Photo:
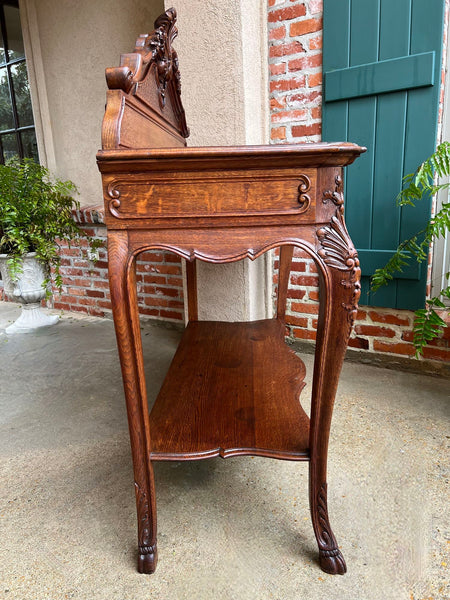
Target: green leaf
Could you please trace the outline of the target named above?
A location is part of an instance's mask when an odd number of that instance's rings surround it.
[[[423,355],[423,350],[426,345],[441,334],[446,326],[446,322],[442,318],[435,310],[435,308],[446,309],[445,304],[441,301],[439,297],[435,297],[428,300],[426,308],[415,311],[415,317],[413,331],[413,342],[416,352],[416,357]]]
[[[22,159],[14,158],[5,165],[0,165],[0,253],[9,254],[8,264],[11,277],[15,280],[20,274],[23,255],[29,252],[36,252],[39,259],[54,268],[56,286],[61,290],[62,280],[59,274],[59,266],[58,239],[77,245],[82,238],[91,239],[78,226],[74,220],[72,211],[79,208],[80,203],[72,196],[78,193],[75,183],[52,178],[48,170],[31,159]],[[51,280],[51,275],[44,286]]]
[[[385,266],[376,270],[371,279],[371,288],[374,292],[391,281],[397,272],[401,272],[408,262],[413,259],[420,263],[427,260],[430,244],[439,238],[445,237],[450,230],[450,202],[442,204],[441,208],[430,220],[424,229],[400,243],[397,249]],[[416,203],[425,197],[433,196],[443,189],[449,189],[450,183],[434,184],[435,173],[441,178],[450,176],[450,142],[443,142],[437,148],[434,154],[422,163],[416,172],[405,176],[403,180],[403,188],[396,198],[397,205],[415,207]],[[413,332],[413,340],[417,357],[423,354],[423,348],[432,340],[439,336],[446,325],[445,321],[438,315],[435,309],[445,310],[446,306],[440,298],[445,297],[450,298],[450,285],[439,292],[437,296],[426,301],[426,307],[415,312],[415,318]]]

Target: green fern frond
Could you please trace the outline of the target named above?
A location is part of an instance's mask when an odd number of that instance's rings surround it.
[[[404,249],[403,244],[402,247],[399,246],[394,255],[389,260],[383,268],[376,269],[371,280],[371,289],[375,292],[383,286],[388,284],[392,280],[395,273],[398,272],[402,272],[403,268],[408,265],[411,257]]]
[[[436,311],[435,309],[445,309],[446,307],[439,297],[428,299],[426,308],[415,311],[415,317],[413,331],[413,342],[416,352],[416,357],[423,355],[423,350],[426,345],[441,334],[446,326],[446,323]],[[450,287],[443,291],[450,293]]]
[[[428,223],[424,229],[400,244],[394,254],[383,268],[377,269],[371,279],[371,288],[374,292],[391,281],[396,272],[401,272],[406,265],[413,259],[420,263],[428,259],[429,244],[439,238],[445,237],[450,230],[450,202],[446,202]],[[434,184],[436,174],[441,178],[450,176],[450,142],[443,142],[437,148],[435,153],[420,165],[417,171],[404,177],[403,182],[404,188],[398,195],[396,201],[398,206],[413,206],[424,197],[434,196],[441,190],[450,188],[450,183]],[[413,342],[416,352],[416,357],[423,355],[423,349],[432,340],[439,336],[447,324],[436,311],[447,309],[441,298],[450,298],[450,285],[439,292],[438,296],[427,300],[425,308],[416,311],[413,332]]]
[[[427,226],[425,230],[425,235],[429,244],[434,238],[444,237],[449,230],[450,232],[450,202],[448,203],[443,203],[442,207],[439,211],[430,221]]]
[[[416,173],[406,175],[403,179],[404,189],[397,195],[397,202],[398,206],[409,205],[415,206],[415,202],[422,199],[426,195],[434,195],[441,189],[449,188],[449,183],[444,184],[434,185],[434,180],[435,174],[442,178],[450,175],[450,142],[442,142],[428,159],[421,164]]]

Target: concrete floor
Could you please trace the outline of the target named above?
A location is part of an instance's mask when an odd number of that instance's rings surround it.
[[[449,409],[449,381],[441,378],[400,372],[351,363],[344,365],[335,410],[329,458],[329,507],[332,524],[347,562],[348,572],[344,577],[325,575],[316,564],[316,545],[308,513],[306,464],[247,457],[183,463],[159,463],[155,464],[159,528],[159,564],[155,575],[147,576],[136,573],[136,534],[134,494],[127,425],[112,321],[65,314],[58,326],[32,334],[0,337],[0,598],[27,600],[160,600],[266,600],[416,600],[449,598],[445,532],[448,528],[446,479]],[[146,324],[143,329],[150,398],[154,399],[180,335],[178,331]],[[17,314],[17,307],[0,303],[0,328]],[[309,397],[310,378],[301,398]],[[313,357],[305,356],[305,362],[310,369]]]

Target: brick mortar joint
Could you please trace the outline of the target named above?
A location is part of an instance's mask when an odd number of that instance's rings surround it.
[[[73,217],[77,224],[82,225],[105,226],[104,207],[100,205],[90,205],[88,206],[84,206],[77,210],[72,210]]]
[[[283,1],[275,2],[272,6],[268,6],[268,13],[275,13],[278,11],[288,8],[297,6],[304,5],[306,12],[302,18],[313,18],[322,17],[323,11],[319,9],[317,12],[311,13],[311,0],[281,0]],[[281,20],[278,22],[285,22],[286,20],[290,21],[292,19],[287,19],[285,20]]]

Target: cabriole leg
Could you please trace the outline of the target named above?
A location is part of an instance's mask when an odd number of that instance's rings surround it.
[[[135,264],[130,262],[127,233],[122,231],[110,231],[108,235],[108,257],[112,307],[122,373],[127,409],[134,472],[138,525],[138,570],[142,573],[154,573],[157,562],[156,529],[156,509],[153,468],[149,458],[150,447],[149,418],[145,384],[142,349],[136,293]]]
[[[346,230],[341,213],[339,210],[328,226],[321,228],[317,233],[319,244],[318,254],[323,262],[320,272],[320,293],[321,297],[315,359],[310,431],[310,450],[309,499],[313,526],[319,549],[319,560],[322,571],[332,574],[345,574],[346,565],[329,522],[327,502],[327,463],[328,441],[334,402],[338,381],[357,307],[360,291],[360,270],[357,255]]]

